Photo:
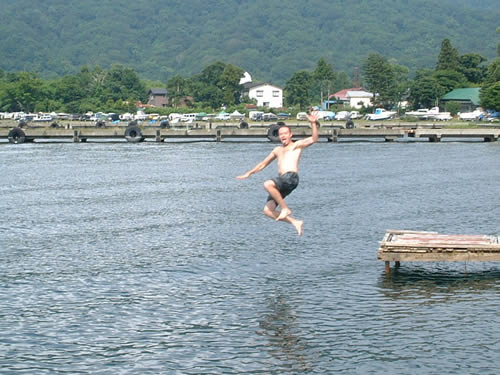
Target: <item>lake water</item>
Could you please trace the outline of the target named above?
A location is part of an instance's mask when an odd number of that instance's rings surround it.
[[[406,263],[386,277],[383,262],[376,260],[378,245],[387,229],[431,230],[444,233],[500,235],[500,143],[461,142],[415,143],[351,142],[316,144],[303,153],[299,186],[287,199],[296,217],[305,220],[304,235],[299,238],[290,224],[273,222],[262,214],[266,194],[261,183],[276,174],[276,164],[242,182],[234,179],[264,158],[274,146],[269,143],[156,143],[137,144],[113,143],[0,144],[0,373],[5,374],[373,374],[500,374],[500,263]]]

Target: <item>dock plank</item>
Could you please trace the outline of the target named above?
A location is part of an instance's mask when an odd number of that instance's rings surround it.
[[[417,261],[500,261],[500,242],[498,236],[488,235],[452,234],[441,234],[436,232],[432,232],[397,230],[388,230],[385,234],[383,239],[380,243],[380,247],[378,253],[378,259],[386,262]]]

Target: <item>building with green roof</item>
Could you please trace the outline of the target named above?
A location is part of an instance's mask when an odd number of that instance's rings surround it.
[[[441,99],[442,102],[448,102],[452,101],[457,102],[461,104],[460,112],[471,112],[477,108],[480,104],[479,94],[480,88],[458,88],[460,89],[455,89],[443,96]]]

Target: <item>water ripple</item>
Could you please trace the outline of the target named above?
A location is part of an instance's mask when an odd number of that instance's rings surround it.
[[[271,144],[68,144],[20,145],[0,148],[0,155],[5,162],[0,186],[0,256],[0,365],[2,373],[189,374],[484,374],[498,373],[500,270],[492,263],[404,264],[386,277],[381,263],[376,261],[376,251],[386,229],[399,228],[474,233],[499,234],[497,182],[500,176],[497,162],[500,150],[492,144],[448,144],[317,144],[303,155],[300,187],[287,199],[296,216],[305,220],[304,236],[299,238],[287,223],[273,223],[261,215],[265,197],[261,183],[276,172],[270,168],[244,182],[233,178],[271,152]],[[483,189],[470,189],[472,181]]]

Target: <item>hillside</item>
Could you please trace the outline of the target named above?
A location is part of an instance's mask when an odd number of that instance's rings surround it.
[[[315,0],[307,2],[292,0],[285,2],[274,0],[257,0],[250,2],[242,0],[136,0],[132,2],[121,0],[45,0],[0,0],[2,19],[0,26],[1,53],[0,68],[6,71],[39,71],[43,77],[53,77],[76,72],[84,65],[107,67],[117,62],[133,68],[144,78],[165,80],[175,74],[192,75],[216,60],[234,64],[250,71],[255,78],[282,84],[297,70],[313,68],[320,57],[324,57],[338,69],[351,74],[355,66],[360,66],[364,58],[371,52],[377,52],[415,70],[424,67],[434,67],[442,40],[448,37],[460,53],[477,52],[488,58],[495,57],[498,36],[495,32],[500,20],[500,10],[493,0],[413,0],[359,0],[348,2],[337,0]]]

